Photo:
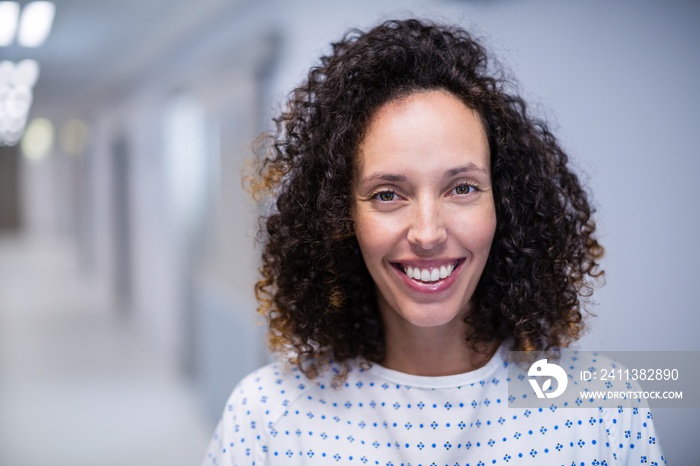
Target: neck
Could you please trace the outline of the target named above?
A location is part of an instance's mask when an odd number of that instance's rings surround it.
[[[465,324],[457,325],[453,322],[439,327],[418,327],[404,321],[399,322],[385,322],[385,329],[386,355],[381,364],[386,368],[414,375],[427,376],[441,376],[465,373],[478,369],[487,363],[498,347],[499,342],[494,342],[483,345],[477,345],[476,350],[471,342],[466,341],[465,334],[466,329]]]

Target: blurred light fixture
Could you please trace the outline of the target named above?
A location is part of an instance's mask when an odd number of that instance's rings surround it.
[[[87,123],[80,119],[71,119],[60,129],[58,142],[61,150],[67,154],[74,155],[79,155],[84,152],[88,138],[89,130]]]
[[[0,145],[15,145],[21,140],[33,99],[32,88],[39,76],[39,64],[33,60],[24,60],[16,64],[9,61],[0,61]]]
[[[39,72],[39,64],[34,60],[30,59],[26,59],[16,63],[13,78],[13,83],[15,87],[25,87],[32,88],[35,84],[38,78]]]
[[[37,47],[43,44],[50,33],[55,13],[55,6],[53,2],[45,1],[35,1],[28,4],[23,8],[19,26],[18,39],[19,44],[26,47]]]
[[[54,132],[54,127],[50,120],[43,118],[36,118],[31,121],[28,126],[21,143],[21,147],[25,157],[31,160],[37,161],[45,158],[53,146]]]
[[[9,46],[14,40],[16,32],[20,8],[19,3],[12,1],[0,1],[0,46]]]
[[[14,76],[14,71],[15,67],[14,63],[10,61],[5,60],[0,62],[0,87],[7,84],[11,84],[13,80]]]

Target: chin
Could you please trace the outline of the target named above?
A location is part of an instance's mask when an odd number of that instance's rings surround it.
[[[422,328],[439,327],[450,325],[463,325],[463,320],[466,315],[465,306],[449,305],[438,303],[423,304],[411,303],[397,308],[403,310],[399,312],[391,310],[393,314],[397,315],[411,325]]]

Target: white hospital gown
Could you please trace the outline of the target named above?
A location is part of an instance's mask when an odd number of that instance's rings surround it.
[[[503,351],[499,350],[485,367],[465,374],[439,377],[414,376],[386,369],[376,364],[366,371],[355,366],[339,389],[331,387],[333,370],[311,381],[297,370],[284,370],[282,365],[271,364],[247,376],[232,392],[202,465],[249,466],[321,465],[442,466],[537,465],[594,466],[666,464],[649,410],[641,405],[635,408],[560,408],[553,404],[550,408],[508,408],[508,373]],[[580,366],[590,370],[590,364]]]

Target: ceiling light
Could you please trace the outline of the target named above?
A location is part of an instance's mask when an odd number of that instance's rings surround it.
[[[28,59],[15,64],[8,61],[0,61],[0,145],[13,145],[17,143],[22,135],[33,98],[32,88],[38,78],[39,67],[36,61]]]
[[[23,8],[19,26],[18,41],[20,45],[27,47],[38,47],[45,41],[49,34],[51,29],[55,12],[55,7],[54,3],[47,1],[36,1],[28,4]]]
[[[26,59],[16,63],[13,75],[13,82],[15,86],[25,86],[31,89],[35,84],[39,75],[39,64],[34,60],[30,59]]]
[[[54,129],[50,120],[42,118],[38,118],[31,121],[22,139],[21,146],[25,156],[31,160],[39,160],[47,156],[53,145]]]
[[[0,4],[0,46],[9,46],[13,42],[17,28],[17,25],[20,8],[18,2],[8,1],[2,1]]]
[[[14,78],[15,66],[13,62],[4,60],[5,61],[0,61],[0,87],[6,84],[11,84]]]

